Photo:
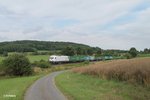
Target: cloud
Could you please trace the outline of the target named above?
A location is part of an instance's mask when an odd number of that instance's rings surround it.
[[[23,0],[12,0],[14,1],[6,0],[0,0],[0,13],[1,11],[0,18],[0,41],[16,40],[29,39],[43,40],[64,41],[68,41],[81,43],[88,44],[92,46],[98,46],[105,49],[112,49],[110,48],[119,49],[128,49],[133,46],[137,47],[138,49],[142,49],[149,46],[146,43],[150,42],[149,38],[150,38],[149,32],[150,26],[149,22],[150,14],[150,2],[147,0],[114,0],[116,1],[108,0],[29,0],[31,1]]]

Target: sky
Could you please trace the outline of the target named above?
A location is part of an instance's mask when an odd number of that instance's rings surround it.
[[[0,42],[6,41],[25,40],[30,40],[53,41],[60,41],[81,43],[86,44],[92,46],[97,46],[104,49],[130,49],[131,47],[135,47],[140,50],[142,50],[145,48],[150,48],[150,0],[0,0]]]

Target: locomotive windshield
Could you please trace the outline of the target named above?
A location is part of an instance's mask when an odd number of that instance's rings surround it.
[[[54,57],[50,57],[50,59],[54,59]]]
[[[50,57],[50,59],[56,59],[56,57]]]

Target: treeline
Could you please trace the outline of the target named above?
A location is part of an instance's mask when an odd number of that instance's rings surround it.
[[[148,49],[149,48],[145,48],[143,52],[142,50],[141,52],[146,54],[150,53],[150,48]]]
[[[64,47],[66,48],[62,49],[61,54],[64,55],[72,56],[75,55],[97,55],[97,56],[102,54],[102,49],[98,47],[84,48],[79,47],[75,48],[69,47]]]
[[[0,55],[7,56],[8,54],[8,52],[22,52],[20,53],[28,52],[32,52],[33,55],[49,55],[53,54],[64,55],[70,55],[68,56],[77,55],[87,55],[104,56],[127,56],[127,58],[130,58],[131,55],[128,54],[133,54],[133,56],[139,54],[139,53],[144,54],[150,53],[150,49],[146,48],[142,51],[137,51],[136,48],[132,48],[131,50],[104,50],[98,47],[91,47],[87,45],[75,43],[69,42],[60,42],[42,41],[35,41],[27,40],[23,40],[21,41],[3,42],[0,43]],[[40,52],[38,51],[42,51],[45,50],[48,52]],[[131,51],[133,52],[128,52]]]
[[[23,40],[21,41],[4,42],[1,42],[0,45],[0,54],[4,56],[5,56],[9,55],[6,53],[11,52],[22,52],[20,53],[28,52],[32,52],[33,55],[37,55],[50,54],[71,55],[91,55],[95,54],[98,55],[102,53],[102,49],[98,47],[91,47],[87,45],[75,43],[69,42],[59,42],[43,41],[35,41],[27,40]],[[40,52],[38,51],[42,51],[45,50],[48,52]]]
[[[68,42],[58,42],[42,41],[37,41],[23,40],[24,41],[19,41],[5,42],[1,42],[0,45],[0,53],[7,52],[32,52],[40,50],[42,50],[55,51],[64,49],[66,46],[74,48],[78,48],[78,47],[86,49],[91,48],[91,47],[86,45],[74,43]]]

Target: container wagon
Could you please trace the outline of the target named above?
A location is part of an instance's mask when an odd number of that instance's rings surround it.
[[[114,59],[110,56],[99,57],[89,56],[80,55],[70,56],[62,56],[52,55],[51,57],[50,55],[49,61],[52,63],[62,63],[73,62],[77,62],[90,61],[95,61],[106,60],[110,60]]]

